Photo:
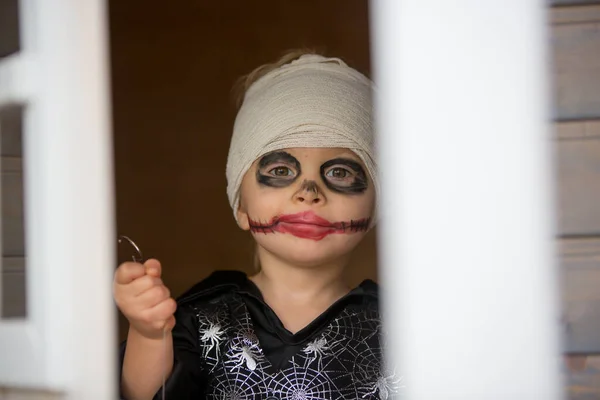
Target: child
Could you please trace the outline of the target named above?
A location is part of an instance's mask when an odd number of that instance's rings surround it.
[[[131,324],[122,360],[121,391],[126,399],[160,399],[164,389],[167,399],[386,399],[396,393],[400,383],[397,377],[383,370],[380,340],[381,327],[376,283],[367,280],[352,290],[344,285],[342,276],[352,252],[374,223],[378,188],[372,122],[371,81],[338,59],[311,54],[289,54],[277,63],[260,67],[247,77],[244,100],[236,118],[226,170],[228,183],[227,192],[238,225],[252,234],[256,242],[260,271],[252,277],[233,271],[218,271],[193,287],[175,302],[160,279],[160,262],[149,259],[145,264],[123,263],[116,272],[114,290],[116,302]],[[165,367],[167,379],[165,387],[161,388]],[[166,350],[163,346],[163,331],[166,338]]]

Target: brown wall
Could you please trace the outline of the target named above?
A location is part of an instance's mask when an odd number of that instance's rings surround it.
[[[165,282],[177,296],[192,284],[208,275],[213,269],[239,269],[251,272],[252,244],[251,237],[236,226],[226,197],[225,164],[235,111],[232,101],[231,88],[237,78],[261,64],[275,60],[285,50],[298,47],[314,47],[340,57],[364,73],[369,73],[368,4],[366,0],[240,1],[110,1],[110,17],[118,233],[131,236],[141,246],[145,257],[156,257],[163,262]],[[366,277],[375,278],[375,238],[371,236],[358,250],[348,279],[354,284]]]

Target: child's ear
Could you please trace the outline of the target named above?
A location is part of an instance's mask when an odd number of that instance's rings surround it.
[[[246,211],[244,206],[240,203],[236,212],[237,222],[239,227],[243,230],[248,231],[250,228],[248,215]]]

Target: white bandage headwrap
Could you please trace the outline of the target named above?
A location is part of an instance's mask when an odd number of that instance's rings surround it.
[[[235,217],[239,205],[240,187],[244,176],[256,159],[270,152],[287,148],[346,148],[352,150],[361,158],[374,185],[377,199],[379,194],[379,186],[375,156],[375,145],[372,116],[372,84],[370,80],[338,59],[309,54],[301,57],[270,72],[250,86],[235,121],[226,169],[228,198]]]

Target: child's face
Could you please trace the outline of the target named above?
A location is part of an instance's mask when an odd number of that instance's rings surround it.
[[[349,254],[365,235],[369,227],[375,201],[375,192],[372,181],[359,157],[352,150],[333,148],[293,148],[270,153],[256,160],[242,181],[238,220],[242,229],[251,231],[259,246],[276,256],[288,262],[300,265],[316,265],[334,261]]]

